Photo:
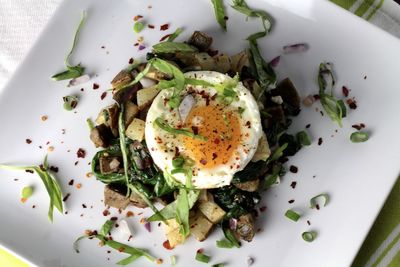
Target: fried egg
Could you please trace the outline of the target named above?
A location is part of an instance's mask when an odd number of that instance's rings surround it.
[[[171,174],[174,168],[173,160],[180,156],[191,162],[190,169],[192,173],[192,185],[197,188],[215,188],[229,185],[235,173],[243,169],[253,157],[262,134],[262,129],[260,115],[256,101],[250,92],[240,81],[232,88],[236,95],[227,102],[222,93],[213,86],[186,85],[185,89],[181,93],[182,101],[179,108],[171,109],[167,102],[173,96],[174,88],[165,89],[160,92],[154,100],[147,115],[145,129],[145,140],[155,164],[177,182],[186,184],[186,175],[182,173]],[[196,71],[185,73],[185,77],[205,81],[211,84],[222,84],[234,81],[230,76],[211,71]],[[179,134],[173,134],[160,128],[155,122],[159,117],[172,128],[184,130],[201,138]]]

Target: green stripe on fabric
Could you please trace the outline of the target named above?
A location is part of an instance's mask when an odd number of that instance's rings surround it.
[[[362,246],[351,267],[357,267],[364,266],[373,254],[382,243],[397,226],[400,222],[400,210],[398,206],[400,202],[400,194],[397,192],[400,192],[400,179],[398,179],[379,215],[367,237]]]
[[[362,3],[355,12],[356,15],[362,17],[373,5],[375,1],[373,0],[364,0]]]
[[[352,7],[357,0],[332,0],[330,1],[348,10],[349,9]]]
[[[385,0],[381,0],[379,3],[374,9],[371,13],[366,19],[369,20],[374,16],[377,11],[381,8],[384,3]]]
[[[377,259],[376,261],[372,266],[372,267],[376,267],[378,265],[388,252],[393,246],[395,244],[400,240],[400,234],[398,234],[394,240],[388,245],[382,253]]]
[[[400,264],[400,251],[399,251],[396,256],[395,256],[387,267],[398,267]]]

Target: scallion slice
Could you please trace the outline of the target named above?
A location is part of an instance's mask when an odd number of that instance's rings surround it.
[[[325,193],[324,193],[317,195],[310,199],[310,208],[316,208],[316,207],[318,204],[318,199],[323,199],[323,205],[324,207],[328,204],[329,200],[329,195]]]
[[[313,242],[317,236],[317,233],[314,231],[305,231],[307,232],[303,232],[302,235],[303,240],[307,242]]]
[[[195,259],[200,262],[207,263],[210,261],[211,257],[207,255],[200,251],[197,251]]]
[[[297,222],[301,216],[299,215],[301,214],[299,214],[294,211],[290,209],[286,211],[285,216],[293,221]]]

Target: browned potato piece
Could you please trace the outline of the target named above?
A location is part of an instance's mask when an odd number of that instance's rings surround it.
[[[213,202],[201,202],[203,203],[199,203],[198,207],[205,217],[214,224],[219,223],[222,219],[226,213],[226,212],[215,203]]]
[[[207,51],[210,47],[212,43],[213,40],[212,37],[205,33],[200,31],[195,31],[192,35],[188,41],[189,44],[194,46],[198,48],[201,51]]]
[[[114,78],[111,82],[113,89],[118,89],[122,87],[132,81],[133,77],[132,77],[131,73],[125,70],[121,70]]]
[[[199,241],[204,241],[207,237],[211,231],[213,227],[213,223],[212,223],[199,211],[197,211],[193,218],[190,219],[190,231],[193,236]]]
[[[132,122],[131,122],[126,130],[126,136],[132,140],[136,140],[140,142],[143,141],[144,137],[145,129],[145,123],[144,121],[140,119],[134,118]]]
[[[169,220],[167,220],[167,224],[164,224],[164,228],[166,235],[167,238],[169,242],[170,247],[173,248],[182,243],[186,240],[185,239],[180,233],[179,230],[179,225],[174,218]]]
[[[267,138],[265,133],[263,133],[259,141],[257,149],[251,161],[256,162],[260,160],[266,161],[270,155],[271,154],[268,143]]]
[[[143,110],[147,107],[150,106],[153,100],[157,95],[159,92],[159,88],[158,90],[156,86],[152,86],[154,87],[150,87],[142,89],[137,92],[137,102],[139,110]]]
[[[252,214],[248,213],[239,217],[237,223],[237,227],[235,231],[239,238],[246,241],[251,242],[255,234],[255,230],[254,221]]]
[[[120,168],[121,162],[120,158],[116,157],[108,157],[102,156],[99,158],[100,168],[100,172],[103,174],[107,174],[111,173],[118,172],[119,168]]]
[[[243,51],[231,57],[231,70],[236,73],[240,73],[242,69],[244,66],[248,66],[250,65],[248,52],[247,51]]]
[[[111,129],[104,124],[100,124],[92,129],[90,133],[90,138],[97,148],[98,147],[104,147],[104,148],[109,146],[112,136]]]
[[[258,190],[260,180],[259,179],[255,179],[255,180],[239,183],[235,183],[234,185],[238,188],[244,191],[250,192],[254,192]]]
[[[105,186],[104,191],[104,201],[105,205],[113,207],[119,209],[124,209],[129,205],[130,201],[126,196],[121,193],[115,191],[111,189],[110,188],[109,186]]]
[[[137,194],[133,192],[132,192],[129,199],[132,205],[133,205],[139,208],[146,208],[148,206],[146,202]]]
[[[125,104],[125,111],[124,116],[125,124],[128,125],[132,122],[134,118],[138,115],[139,111],[138,106],[130,101],[127,101]]]
[[[215,65],[214,69],[218,72],[223,73],[227,73],[231,68],[231,66],[230,57],[224,54],[220,55],[219,55],[215,57],[214,56],[215,61]]]

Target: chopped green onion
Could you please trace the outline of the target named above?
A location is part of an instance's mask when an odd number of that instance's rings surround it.
[[[318,203],[318,199],[322,198],[323,200],[323,205],[324,207],[328,204],[329,200],[329,195],[325,193],[321,194],[320,194],[310,199],[310,208],[312,208],[312,209],[317,207]]]
[[[172,267],[174,267],[176,264],[176,257],[177,256],[174,255],[170,256],[171,266]]]
[[[219,24],[224,31],[228,30],[227,29],[226,22],[225,18],[226,18],[225,12],[222,0],[211,0],[213,5],[216,19]]]
[[[353,143],[357,143],[366,142],[369,138],[369,133],[363,131],[359,131],[357,132],[353,132],[350,137],[350,139]]]
[[[210,261],[211,257],[199,251],[197,251],[195,259],[200,262],[207,263]]]
[[[286,143],[276,149],[272,155],[268,160],[270,162],[271,162],[278,160],[281,156],[282,158],[283,152],[286,148],[287,148],[288,144],[289,143]]]
[[[215,264],[210,267],[222,267],[226,266],[222,263],[217,263],[219,264]]]
[[[225,239],[217,240],[216,242],[216,246],[219,248],[233,248],[234,245],[233,244],[230,240],[223,238]]]
[[[169,133],[177,135],[184,135],[192,138],[197,139],[204,141],[207,141],[207,138],[203,136],[195,134],[186,129],[176,129],[167,124],[163,119],[159,118],[157,118],[154,122],[155,126],[156,125],[163,130]]]
[[[95,128],[95,126],[93,122],[90,118],[86,118],[88,119],[86,120],[89,130],[93,130],[91,129]]]
[[[22,190],[21,194],[22,198],[22,199],[26,200],[30,197],[32,196],[33,192],[33,187],[29,186],[25,186]]]
[[[135,33],[139,33],[140,32],[144,29],[144,25],[143,23],[138,21],[139,22],[135,22],[133,29],[135,32]]]
[[[286,211],[285,216],[293,221],[297,222],[301,216],[297,213],[290,209]]]
[[[182,28],[178,28],[174,31],[176,32],[174,32],[168,37],[167,42],[173,42],[183,31],[183,29]]]
[[[317,233],[314,231],[309,231],[307,232],[303,232],[302,235],[303,240],[307,242],[313,242],[317,236]]]
[[[223,232],[224,234],[226,239],[230,241],[233,245],[234,246],[238,248],[240,248],[241,245],[231,230],[227,228],[223,228]]]
[[[75,96],[64,96],[63,99],[64,103],[63,106],[65,110],[70,111],[74,109],[77,106],[78,102],[78,98]]]
[[[311,145],[311,142],[309,137],[307,133],[308,132],[302,131],[300,132],[298,132],[296,136],[298,142],[303,146],[307,146]]]
[[[174,168],[179,168],[183,166],[185,162],[185,159],[181,156],[178,157],[174,159],[173,158],[172,164]]]

